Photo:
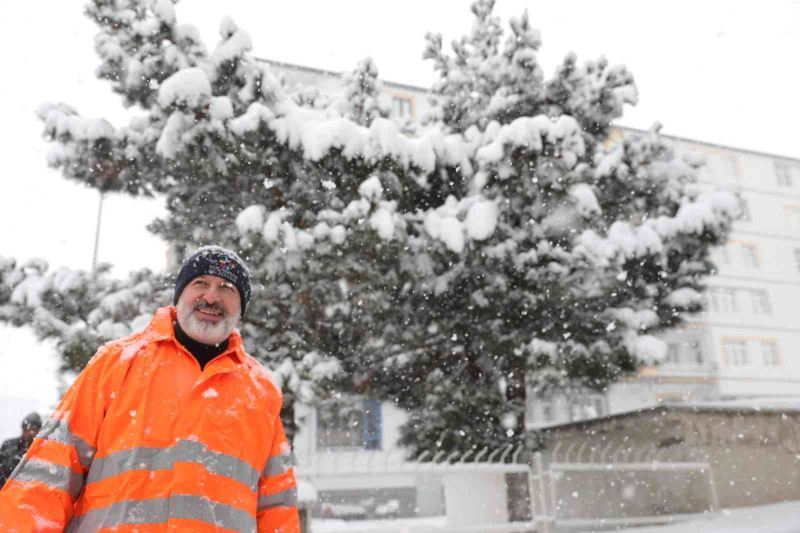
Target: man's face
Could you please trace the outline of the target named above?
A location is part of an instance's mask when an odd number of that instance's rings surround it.
[[[40,428],[35,426],[22,425],[22,434],[21,436],[23,441],[27,442],[31,442],[35,437],[38,433]]]
[[[177,312],[178,322],[185,333],[195,340],[204,344],[213,345],[219,344],[229,337],[238,324],[241,314],[241,304],[238,290],[235,285],[220,277],[212,275],[202,275],[195,278],[184,288],[177,302]]]

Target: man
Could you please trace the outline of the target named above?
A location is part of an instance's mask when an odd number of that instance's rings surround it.
[[[281,395],[265,369],[244,351],[236,327],[250,297],[249,272],[235,253],[219,247],[205,247],[192,254],[182,265],[175,282],[174,306],[159,309],[145,330],[101,347],[75,382],[31,446],[22,463],[0,493],[0,531],[83,533],[101,531],[134,532],[203,532],[218,531],[299,533],[295,483],[290,451],[280,418]]]
[[[20,461],[30,446],[39,430],[41,429],[42,423],[40,416],[35,412],[28,414],[23,420],[21,428],[22,432],[21,436],[4,441],[0,450],[0,488],[4,484],[16,466]]]

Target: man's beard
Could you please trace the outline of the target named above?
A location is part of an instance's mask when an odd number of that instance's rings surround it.
[[[198,342],[209,345],[218,345],[227,339],[237,326],[240,318],[240,313],[228,314],[222,305],[216,304],[208,304],[201,300],[191,303],[184,302],[179,300],[177,307],[178,323],[187,335]],[[194,311],[198,309],[212,309],[222,313],[222,320],[216,323],[201,320],[195,316]]]

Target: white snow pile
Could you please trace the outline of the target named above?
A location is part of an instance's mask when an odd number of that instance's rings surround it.
[[[592,188],[587,184],[582,183],[572,186],[569,191],[569,194],[575,201],[580,213],[585,216],[593,214],[600,214],[602,211]]]
[[[640,335],[630,332],[624,335],[624,342],[629,353],[633,355],[639,360],[646,364],[651,365],[664,360],[667,352],[667,345],[663,340],[651,335]]]
[[[456,253],[461,253],[469,239],[480,241],[488,239],[494,232],[498,223],[499,211],[495,202],[484,198],[481,194],[467,197],[459,201],[454,196],[449,196],[443,205],[437,209],[428,211],[425,216],[424,223],[425,230],[430,236],[443,242],[448,249]]]
[[[217,46],[211,56],[212,63],[216,66],[241,56],[252,49],[252,42],[248,33],[244,30],[240,29],[232,19],[226,16],[221,20],[219,31],[220,35],[223,39]]]
[[[674,217],[661,216],[655,219],[649,219],[636,226],[624,221],[616,221],[609,227],[607,236],[603,237],[591,229],[585,230],[578,236],[575,248],[576,252],[603,266],[616,259],[621,262],[627,259],[640,257],[661,252],[665,242],[673,239],[682,234],[694,234],[701,233],[707,229],[715,229],[721,226],[725,220],[738,218],[740,211],[740,204],[736,196],[726,191],[716,191],[701,193],[694,201],[686,199],[680,207]]]
[[[538,115],[533,117],[521,117],[514,120],[509,124],[501,126],[498,122],[493,122],[488,126],[484,135],[484,146],[477,150],[476,156],[478,160],[484,163],[499,163],[505,155],[505,150],[507,146],[525,148],[532,151],[541,152],[545,143],[556,144],[560,145],[562,157],[568,167],[573,167],[576,163],[578,157],[584,154],[585,148],[580,126],[574,118],[568,115],[562,115],[554,120],[545,115]]]
[[[158,98],[159,105],[165,109],[173,105],[185,105],[191,108],[197,107],[211,97],[212,92],[209,77],[201,67],[192,67],[179,70],[162,82],[159,89]]]
[[[624,533],[799,533],[798,518],[800,514],[800,502],[794,501],[760,506],[725,509],[717,513],[711,513],[687,520],[676,519],[675,523],[648,527],[626,528]],[[352,532],[395,533],[401,531],[452,531],[445,516],[381,520],[365,520],[361,521],[326,519],[314,519],[310,530],[314,533],[339,533]]]
[[[687,287],[677,289],[669,294],[665,299],[665,302],[670,305],[681,308],[686,308],[696,304],[702,303],[703,297],[701,293],[691,288],[685,288]]]
[[[85,118],[78,115],[75,109],[65,104],[54,104],[46,103],[39,106],[37,110],[37,115],[44,123],[45,134],[57,139],[63,139],[68,138],[80,141],[90,141],[114,136],[114,128],[107,120],[98,118]]]
[[[725,509],[718,514],[710,513],[706,516],[668,525],[625,529],[625,533],[757,533],[800,533],[800,501],[788,502],[752,507]]]
[[[286,143],[292,148],[302,150],[306,158],[313,161],[319,161],[333,149],[340,149],[344,156],[351,159],[362,157],[369,161],[375,161],[388,156],[407,168],[413,165],[426,173],[433,172],[437,158],[457,164],[467,160],[470,147],[460,136],[450,136],[446,139],[434,129],[417,137],[412,137],[401,132],[398,124],[390,119],[376,118],[369,127],[362,126],[340,115],[330,108],[322,110],[301,107],[286,98],[274,107],[277,117],[267,122],[280,142]]]
[[[617,169],[620,168],[624,154],[624,150],[622,144],[616,144],[609,152],[598,152],[595,156],[595,166],[594,175],[595,179],[600,179],[614,174]]]

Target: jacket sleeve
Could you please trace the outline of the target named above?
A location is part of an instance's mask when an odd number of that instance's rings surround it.
[[[273,439],[269,458],[259,480],[257,517],[258,533],[300,533],[299,515],[297,508],[297,486],[295,481],[291,449],[287,441],[279,414],[274,422]]]
[[[38,532],[62,532],[69,523],[74,511],[74,504],[83,488],[85,475],[94,457],[98,432],[104,415],[107,398],[104,383],[104,369],[109,365],[110,354],[98,352],[69,389],[50,418],[45,423],[20,463],[16,467],[0,493],[0,531],[14,531],[19,533]]]

